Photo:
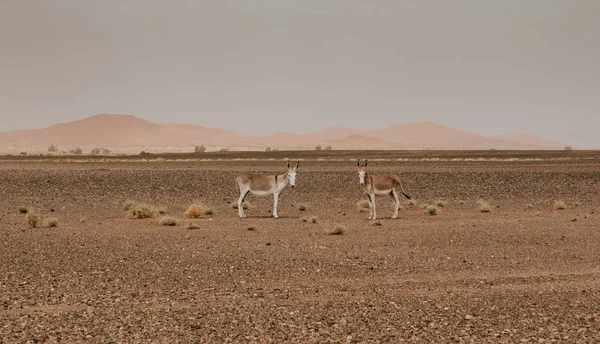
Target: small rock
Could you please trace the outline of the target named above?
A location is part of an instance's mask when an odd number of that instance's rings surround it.
[[[468,320],[470,320],[474,317],[470,315],[469,315],[465,315],[465,319]]]

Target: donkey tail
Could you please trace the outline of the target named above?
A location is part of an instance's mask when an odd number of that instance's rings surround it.
[[[410,200],[411,198],[411,196],[406,193],[403,189],[402,184],[401,186],[401,191],[402,193],[406,198]]]

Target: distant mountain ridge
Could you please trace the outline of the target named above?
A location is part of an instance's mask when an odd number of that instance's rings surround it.
[[[466,149],[496,149],[527,150],[564,149],[565,144],[544,139],[528,134],[484,136],[463,130],[443,126],[433,122],[420,122],[401,124],[374,130],[358,130],[341,127],[329,127],[320,132],[305,134],[294,134],[282,132],[260,137],[247,137],[224,129],[210,128],[192,124],[178,124],[172,123],[158,124],[132,115],[102,114],[71,122],[58,124],[45,129],[21,130],[0,133],[0,143],[11,144],[125,146],[172,146],[193,145],[251,147],[265,147],[295,149],[311,149],[318,145],[331,145],[336,149],[444,149],[449,150]]]

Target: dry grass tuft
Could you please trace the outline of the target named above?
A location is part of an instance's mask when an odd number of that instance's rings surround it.
[[[559,200],[554,203],[554,208],[558,210],[562,210],[566,209],[566,205],[564,201]]]
[[[581,206],[581,202],[580,201],[576,201],[574,204],[575,207],[577,207]]]
[[[58,227],[58,219],[55,217],[49,217],[44,220],[44,227],[52,228],[57,227]]]
[[[330,235],[341,235],[345,233],[346,232],[346,228],[342,225],[341,224],[337,224],[327,233]]]
[[[214,210],[211,208],[207,208],[204,212],[204,214],[210,216],[214,214]]]
[[[176,226],[178,225],[178,221],[174,217],[164,216],[166,217],[162,217],[159,221],[159,224],[162,226]]]
[[[383,225],[381,221],[380,220],[376,220],[372,222],[371,225],[374,226],[381,226]]]
[[[466,203],[466,202],[462,200],[461,200],[457,203],[461,205],[467,204]]]
[[[161,215],[166,215],[167,212],[167,208],[162,206],[158,208],[158,213]]]
[[[418,204],[418,202],[414,199],[409,200],[407,203],[409,206],[417,206]]]
[[[369,210],[370,206],[370,202],[367,200],[362,200],[357,203],[357,207],[360,213],[361,212],[365,212]]]
[[[25,217],[27,225],[31,228],[37,228],[39,224],[40,220],[40,218],[38,214],[33,210],[29,210]]]
[[[426,208],[426,214],[433,216],[438,214],[438,207],[436,205],[432,204],[433,205],[428,205]]]
[[[193,222],[189,222],[187,225],[187,229],[193,230],[194,229],[198,229],[200,228],[199,225]]]
[[[140,204],[136,203],[131,206],[128,211],[128,218],[133,219],[141,219],[156,218],[158,215],[158,210],[154,207],[150,205],[144,204]]]
[[[306,211],[307,209],[306,205],[304,204],[299,204],[298,207],[298,209],[302,212]]]
[[[480,212],[482,212],[486,213],[491,211],[491,206],[484,200],[478,200],[477,203],[478,209],[479,207]]]
[[[27,214],[28,212],[28,208],[24,206],[22,206],[18,208],[19,213],[23,214]]]
[[[436,206],[441,207],[445,207],[447,204],[447,202],[442,200],[437,200],[435,203]]]
[[[129,200],[125,202],[123,206],[123,210],[128,211],[133,207],[133,206],[138,204],[138,202]]]
[[[58,227],[59,222],[57,218],[55,217],[49,217],[44,220],[44,227],[53,228]]]
[[[205,207],[199,204],[192,204],[184,213],[184,217],[188,219],[196,219],[202,217],[205,213]]]

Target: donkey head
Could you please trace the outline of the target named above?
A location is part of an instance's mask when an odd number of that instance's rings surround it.
[[[360,163],[360,159],[358,159],[357,162],[358,171],[360,184],[361,186],[365,184],[365,182],[366,170],[365,170],[368,164],[368,160],[365,159],[365,161],[364,165],[361,165]]]
[[[297,163],[295,167],[291,167],[289,160],[288,162],[288,176],[290,184],[290,185],[293,189],[295,187],[297,171],[296,173],[297,168],[298,170],[299,164],[299,160]]]

